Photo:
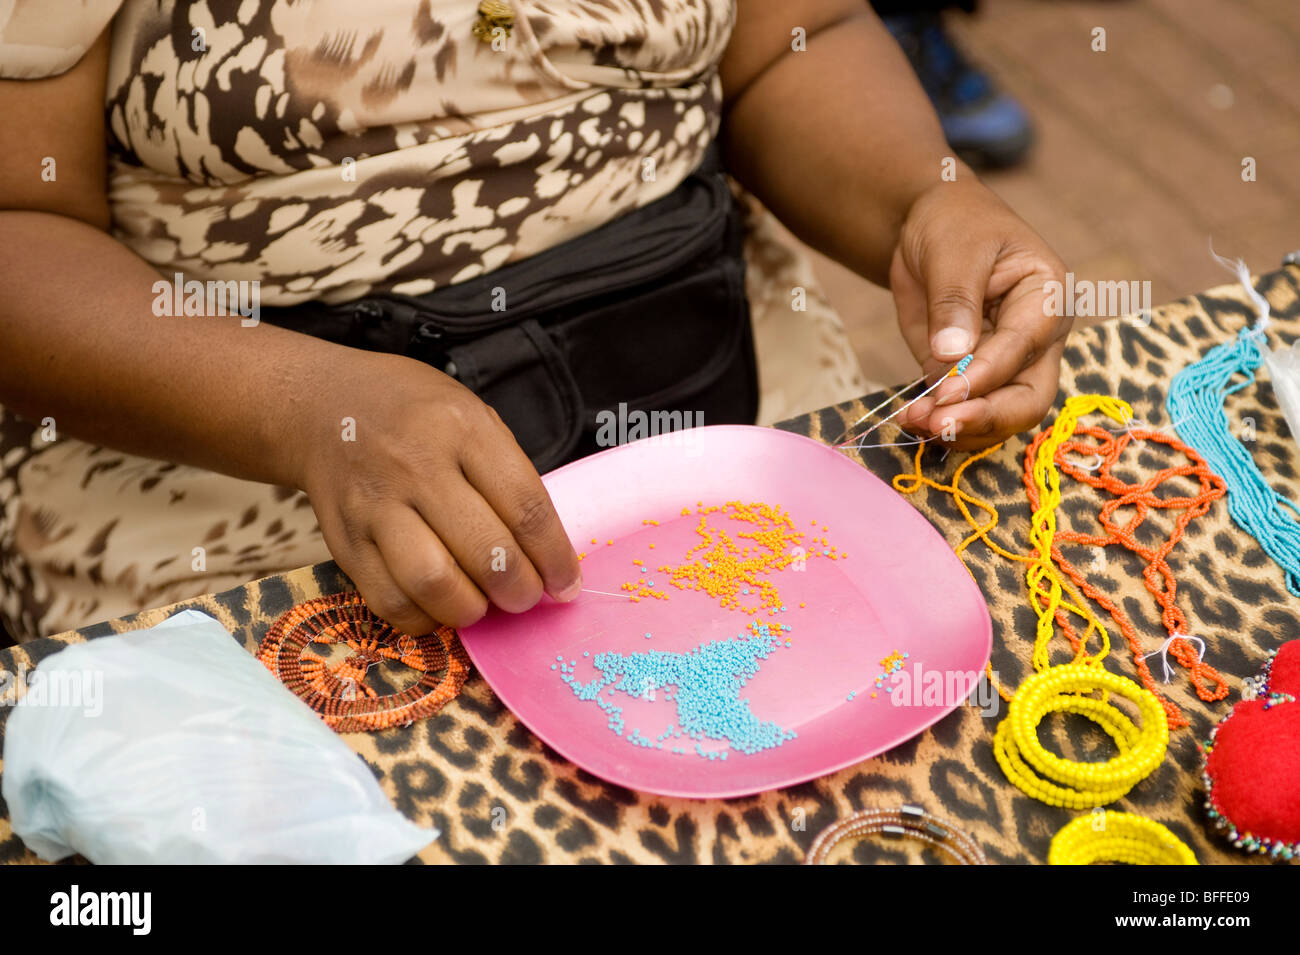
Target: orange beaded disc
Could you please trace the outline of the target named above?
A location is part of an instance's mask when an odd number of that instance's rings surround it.
[[[401,632],[374,615],[357,592],[320,597],[292,607],[274,623],[259,647],[257,658],[290,690],[320,714],[329,726],[339,733],[382,730],[431,716],[458,694],[468,675],[470,663],[454,629],[442,626],[430,634],[415,637]],[[384,661],[397,661],[418,672],[418,679],[396,692],[381,694],[365,681],[370,668]],[[347,646],[352,652],[339,663],[307,651],[310,644]]]

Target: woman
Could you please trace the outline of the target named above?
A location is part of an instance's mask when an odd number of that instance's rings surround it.
[[[4,623],[23,640],[334,556],[378,614],[409,633],[473,622],[492,604],[523,612],[543,596],[572,600],[582,586],[577,558],[528,457],[501,416],[458,380],[466,368],[374,343],[386,321],[412,322],[475,282],[487,283],[475,327],[509,330],[525,348],[552,349],[550,318],[516,322],[509,303],[521,273],[643,216],[635,242],[656,226],[658,203],[693,210],[683,191],[706,174],[715,137],[728,171],[806,242],[894,291],[903,336],[931,373],[974,351],[964,382],[949,382],[914,407],[904,424],[976,448],[1038,423],[1053,399],[1068,321],[1047,315],[1043,282],[1061,276],[1062,264],[1040,238],[948,155],[939,126],[898,47],[861,0],[564,1],[387,0],[368,4],[274,0],[189,4],[150,0],[15,0],[0,8],[0,389],[4,516],[0,544]],[[676,319],[677,304],[627,315],[611,292],[572,305],[605,354],[629,367],[627,335]],[[219,283],[248,308],[186,310],[188,282]],[[494,394],[524,421],[537,402],[508,388]],[[558,372],[585,383],[601,375],[591,362]],[[496,360],[478,339],[465,341],[476,362]],[[612,241],[576,248],[609,255]],[[687,287],[674,270],[659,285]],[[353,304],[388,303],[383,315]],[[723,239],[709,255],[727,263]]]

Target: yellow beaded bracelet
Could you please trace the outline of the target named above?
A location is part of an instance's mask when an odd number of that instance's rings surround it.
[[[1077,809],[1101,806],[1119,799],[1157,767],[1165,755],[1169,734],[1168,724],[1158,699],[1134,682],[1092,664],[1065,664],[1048,669],[1027,679],[1012,698],[1007,717],[999,724],[994,741],[994,756],[1010,781],[1025,793],[1051,805]],[[1103,763],[1073,762],[1047,751],[1038,738],[1037,725],[1050,712],[1075,713],[1093,721],[1109,735],[1121,753]],[[1116,694],[1136,703],[1141,719],[1140,728],[1111,703],[1077,694],[1099,690]]]
[[[1102,862],[1142,865],[1198,865],[1192,850],[1162,824],[1133,814],[1108,810],[1103,813],[1101,825],[1097,826],[1095,817],[1083,816],[1075,819],[1062,828],[1053,839],[1049,849],[1048,862],[1052,865],[1085,865]]]

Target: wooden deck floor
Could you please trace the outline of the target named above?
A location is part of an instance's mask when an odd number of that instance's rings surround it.
[[[1150,281],[1154,305],[1232,280],[1207,253],[1210,240],[1221,255],[1244,258],[1255,272],[1274,270],[1286,253],[1300,249],[1300,0],[986,0],[978,17],[952,16],[948,22],[966,52],[1027,107],[1037,127],[1037,145],[1024,167],[982,177],[1051,243],[1079,279]],[[843,316],[868,377],[883,384],[912,379],[916,367],[896,331],[891,295],[823,258],[818,267],[830,297]],[[1091,51],[1092,28],[1106,28],[1107,52]],[[1256,182],[1242,182],[1243,158],[1256,160]]]

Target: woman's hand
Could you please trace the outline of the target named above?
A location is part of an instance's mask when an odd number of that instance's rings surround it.
[[[911,206],[892,259],[890,281],[904,338],[931,381],[968,353],[974,355],[963,380],[955,375],[900,416],[899,425],[917,434],[936,435],[955,448],[982,448],[1037,425],[1049,410],[1057,393],[1061,355],[1072,319],[1050,314],[1045,282],[1064,281],[1064,265],[1047,244],[988,189],[972,179],[940,183],[925,191]]]
[[[546,592],[562,602],[576,597],[582,584],[577,557],[535,469],[497,414],[457,381],[419,362],[398,356],[350,351],[335,366],[321,371],[320,380],[329,384],[308,400],[294,420],[301,428],[289,451],[298,458],[297,483],[309,496],[329,550],[377,614],[402,631],[425,634],[438,623],[461,627],[475,622],[486,612],[488,601],[512,613],[531,609]]]
[[[862,0],[742,0],[720,73],[727,107],[722,129],[729,170],[802,240],[871,280],[893,288],[904,338],[927,372],[938,375],[969,352],[976,356],[965,374],[970,383],[969,401],[961,378],[945,383],[899,418],[914,431],[941,436],[961,448],[983,447],[1039,423],[1054,399],[1068,320],[1046,314],[1043,284],[1050,279],[1063,280],[1063,265],[1046,244],[951,155],[936,115],[897,42]],[[805,47],[791,46],[792,30],[806,39]],[[955,164],[957,181],[941,178]]]

